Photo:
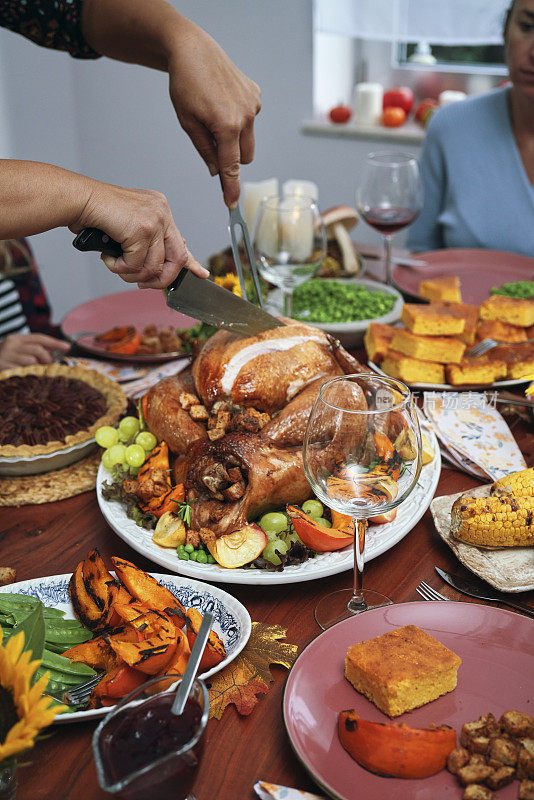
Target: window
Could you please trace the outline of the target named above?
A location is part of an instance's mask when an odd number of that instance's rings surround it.
[[[470,45],[446,45],[438,44],[431,46],[422,47],[420,42],[397,43],[396,52],[396,65],[400,67],[409,67],[410,69],[429,68],[437,70],[460,71],[464,72],[483,71],[488,74],[505,74],[504,46],[494,44]],[[427,53],[436,60],[434,64],[425,64],[425,59],[418,58],[422,52]]]

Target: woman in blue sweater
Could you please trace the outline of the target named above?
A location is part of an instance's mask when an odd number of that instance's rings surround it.
[[[514,0],[507,12],[504,29],[504,41],[511,86],[447,106],[434,115],[429,125],[421,161],[421,167],[425,193],[423,210],[409,232],[408,247],[422,251],[444,248],[486,248],[534,256],[534,0]]]

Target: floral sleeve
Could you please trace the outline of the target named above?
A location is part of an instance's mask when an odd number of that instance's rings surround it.
[[[83,0],[1,0],[0,5],[0,26],[21,34],[37,44],[45,47],[69,52],[71,56],[78,58],[98,58],[99,54],[92,49],[84,40],[81,25],[81,16]]]

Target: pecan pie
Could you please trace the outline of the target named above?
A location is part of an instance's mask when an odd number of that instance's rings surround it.
[[[95,371],[55,364],[23,367],[0,372],[0,405],[2,420],[0,428],[0,458],[17,456],[24,458],[49,453],[84,442],[93,437],[95,432],[100,426],[115,423],[126,406],[126,397],[118,384]]]

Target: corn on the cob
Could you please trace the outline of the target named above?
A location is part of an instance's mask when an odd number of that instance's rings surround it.
[[[491,548],[529,546],[534,545],[534,498],[503,495],[486,497],[460,497],[454,503],[451,515],[451,532],[454,537],[469,544]]]
[[[493,485],[491,491],[491,495],[513,495],[517,497],[534,497],[534,467],[516,472],[498,480]]]

